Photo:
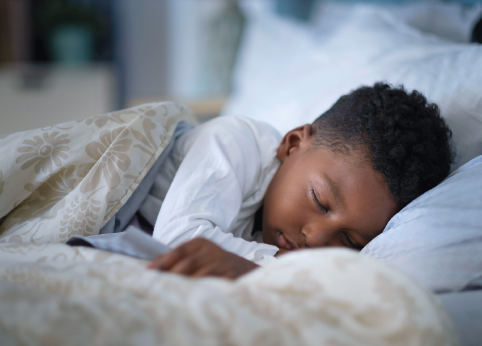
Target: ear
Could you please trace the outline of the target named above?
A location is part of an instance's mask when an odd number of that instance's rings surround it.
[[[303,148],[310,142],[312,133],[312,124],[307,124],[296,128],[288,132],[283,138],[278,148],[277,152],[277,156],[279,160],[283,162],[287,157]]]

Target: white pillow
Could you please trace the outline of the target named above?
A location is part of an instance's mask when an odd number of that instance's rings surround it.
[[[283,133],[299,124],[303,121],[296,118],[289,122],[289,117],[306,104],[306,100],[299,94],[303,92],[303,86],[296,88],[295,93],[288,98],[279,99],[285,90],[291,90],[285,84],[290,75],[296,75],[304,72],[297,72],[297,67],[318,53],[318,46],[311,41],[309,26],[285,19],[281,19],[268,12],[251,12],[248,17],[248,23],[245,27],[242,41],[234,71],[233,86],[233,91],[223,110],[223,114],[243,115],[270,123]],[[278,105],[284,109],[280,112],[275,110]]]
[[[363,5],[383,9],[388,11],[400,20],[425,33],[430,33],[455,42],[470,42],[473,29],[475,25],[482,15],[482,3],[475,4],[471,5],[445,1],[429,0],[431,1],[399,2],[380,2],[369,5]],[[357,5],[352,2],[342,2],[334,0],[325,0],[317,2],[310,17],[310,21],[320,33],[334,30],[350,16],[351,12]]]
[[[222,113],[242,115],[270,123],[283,133],[308,120],[298,112],[308,101],[304,92],[308,88],[303,84],[294,86],[287,84],[290,76],[295,76],[294,82],[300,80],[299,75],[306,76],[303,65],[310,69],[314,66],[320,66],[319,62],[314,61],[310,64],[306,61],[315,59],[319,52],[317,44],[311,39],[309,26],[275,16],[270,12],[266,11],[250,12],[244,31],[241,46],[234,72],[233,85],[233,91]],[[282,95],[293,90],[290,97],[286,98]]]
[[[358,7],[335,34],[319,43],[308,27],[265,14],[251,17],[246,31],[241,53],[235,72],[234,92],[222,114],[240,114],[270,123],[283,133],[301,124],[311,122],[330,107],[339,97],[362,85],[371,85],[375,82],[383,80],[393,84],[403,84],[408,90],[417,89],[426,95],[429,100],[438,104],[444,117],[452,130],[458,154],[453,169],[482,154],[482,46],[477,44],[456,44],[432,36],[428,36],[401,22],[389,13],[366,7]]]
[[[400,269],[437,292],[457,291],[472,286],[480,286],[482,279],[482,156],[479,156],[463,166],[453,173],[443,182],[436,187],[421,196],[408,205],[391,219],[384,231],[363,249],[362,253],[382,260]]]

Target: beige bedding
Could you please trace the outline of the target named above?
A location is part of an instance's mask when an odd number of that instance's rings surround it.
[[[145,269],[146,262],[123,256],[86,248],[72,248],[59,244],[0,244],[0,345],[30,344],[35,345],[324,345],[456,345],[450,321],[434,296],[399,273],[383,264],[348,250],[334,249],[303,251],[289,255],[234,282],[218,279],[192,279]]]
[[[120,209],[168,143],[179,120],[192,121],[191,113],[184,107],[171,102],[146,105],[85,120],[11,135],[0,139],[2,154],[0,162],[0,337],[0,345],[308,345],[453,345],[457,343],[450,321],[433,294],[390,267],[349,250],[333,249],[300,251],[289,255],[236,281],[217,279],[192,279],[145,269],[146,262],[124,256],[87,248],[72,248],[62,243],[73,234],[93,235]]]
[[[108,114],[39,129],[12,134],[1,138],[2,157],[0,161],[0,218],[4,218],[0,228],[0,242],[57,243],[64,242],[73,235],[96,235],[100,229],[124,204],[170,141],[177,124],[181,121],[193,122],[193,116],[187,107],[171,102],[144,105]]]

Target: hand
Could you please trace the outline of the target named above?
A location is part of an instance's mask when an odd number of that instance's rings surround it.
[[[207,239],[201,238],[195,238],[185,243],[170,251],[155,258],[147,268],[161,270],[193,277],[215,276],[234,279],[258,267],[256,264],[232,253],[224,250],[220,247]]]

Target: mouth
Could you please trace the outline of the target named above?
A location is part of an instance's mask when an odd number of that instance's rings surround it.
[[[278,247],[288,250],[298,249],[296,248],[298,248],[295,243],[294,243],[283,235],[284,234],[279,231],[278,231],[279,233],[277,239]]]

